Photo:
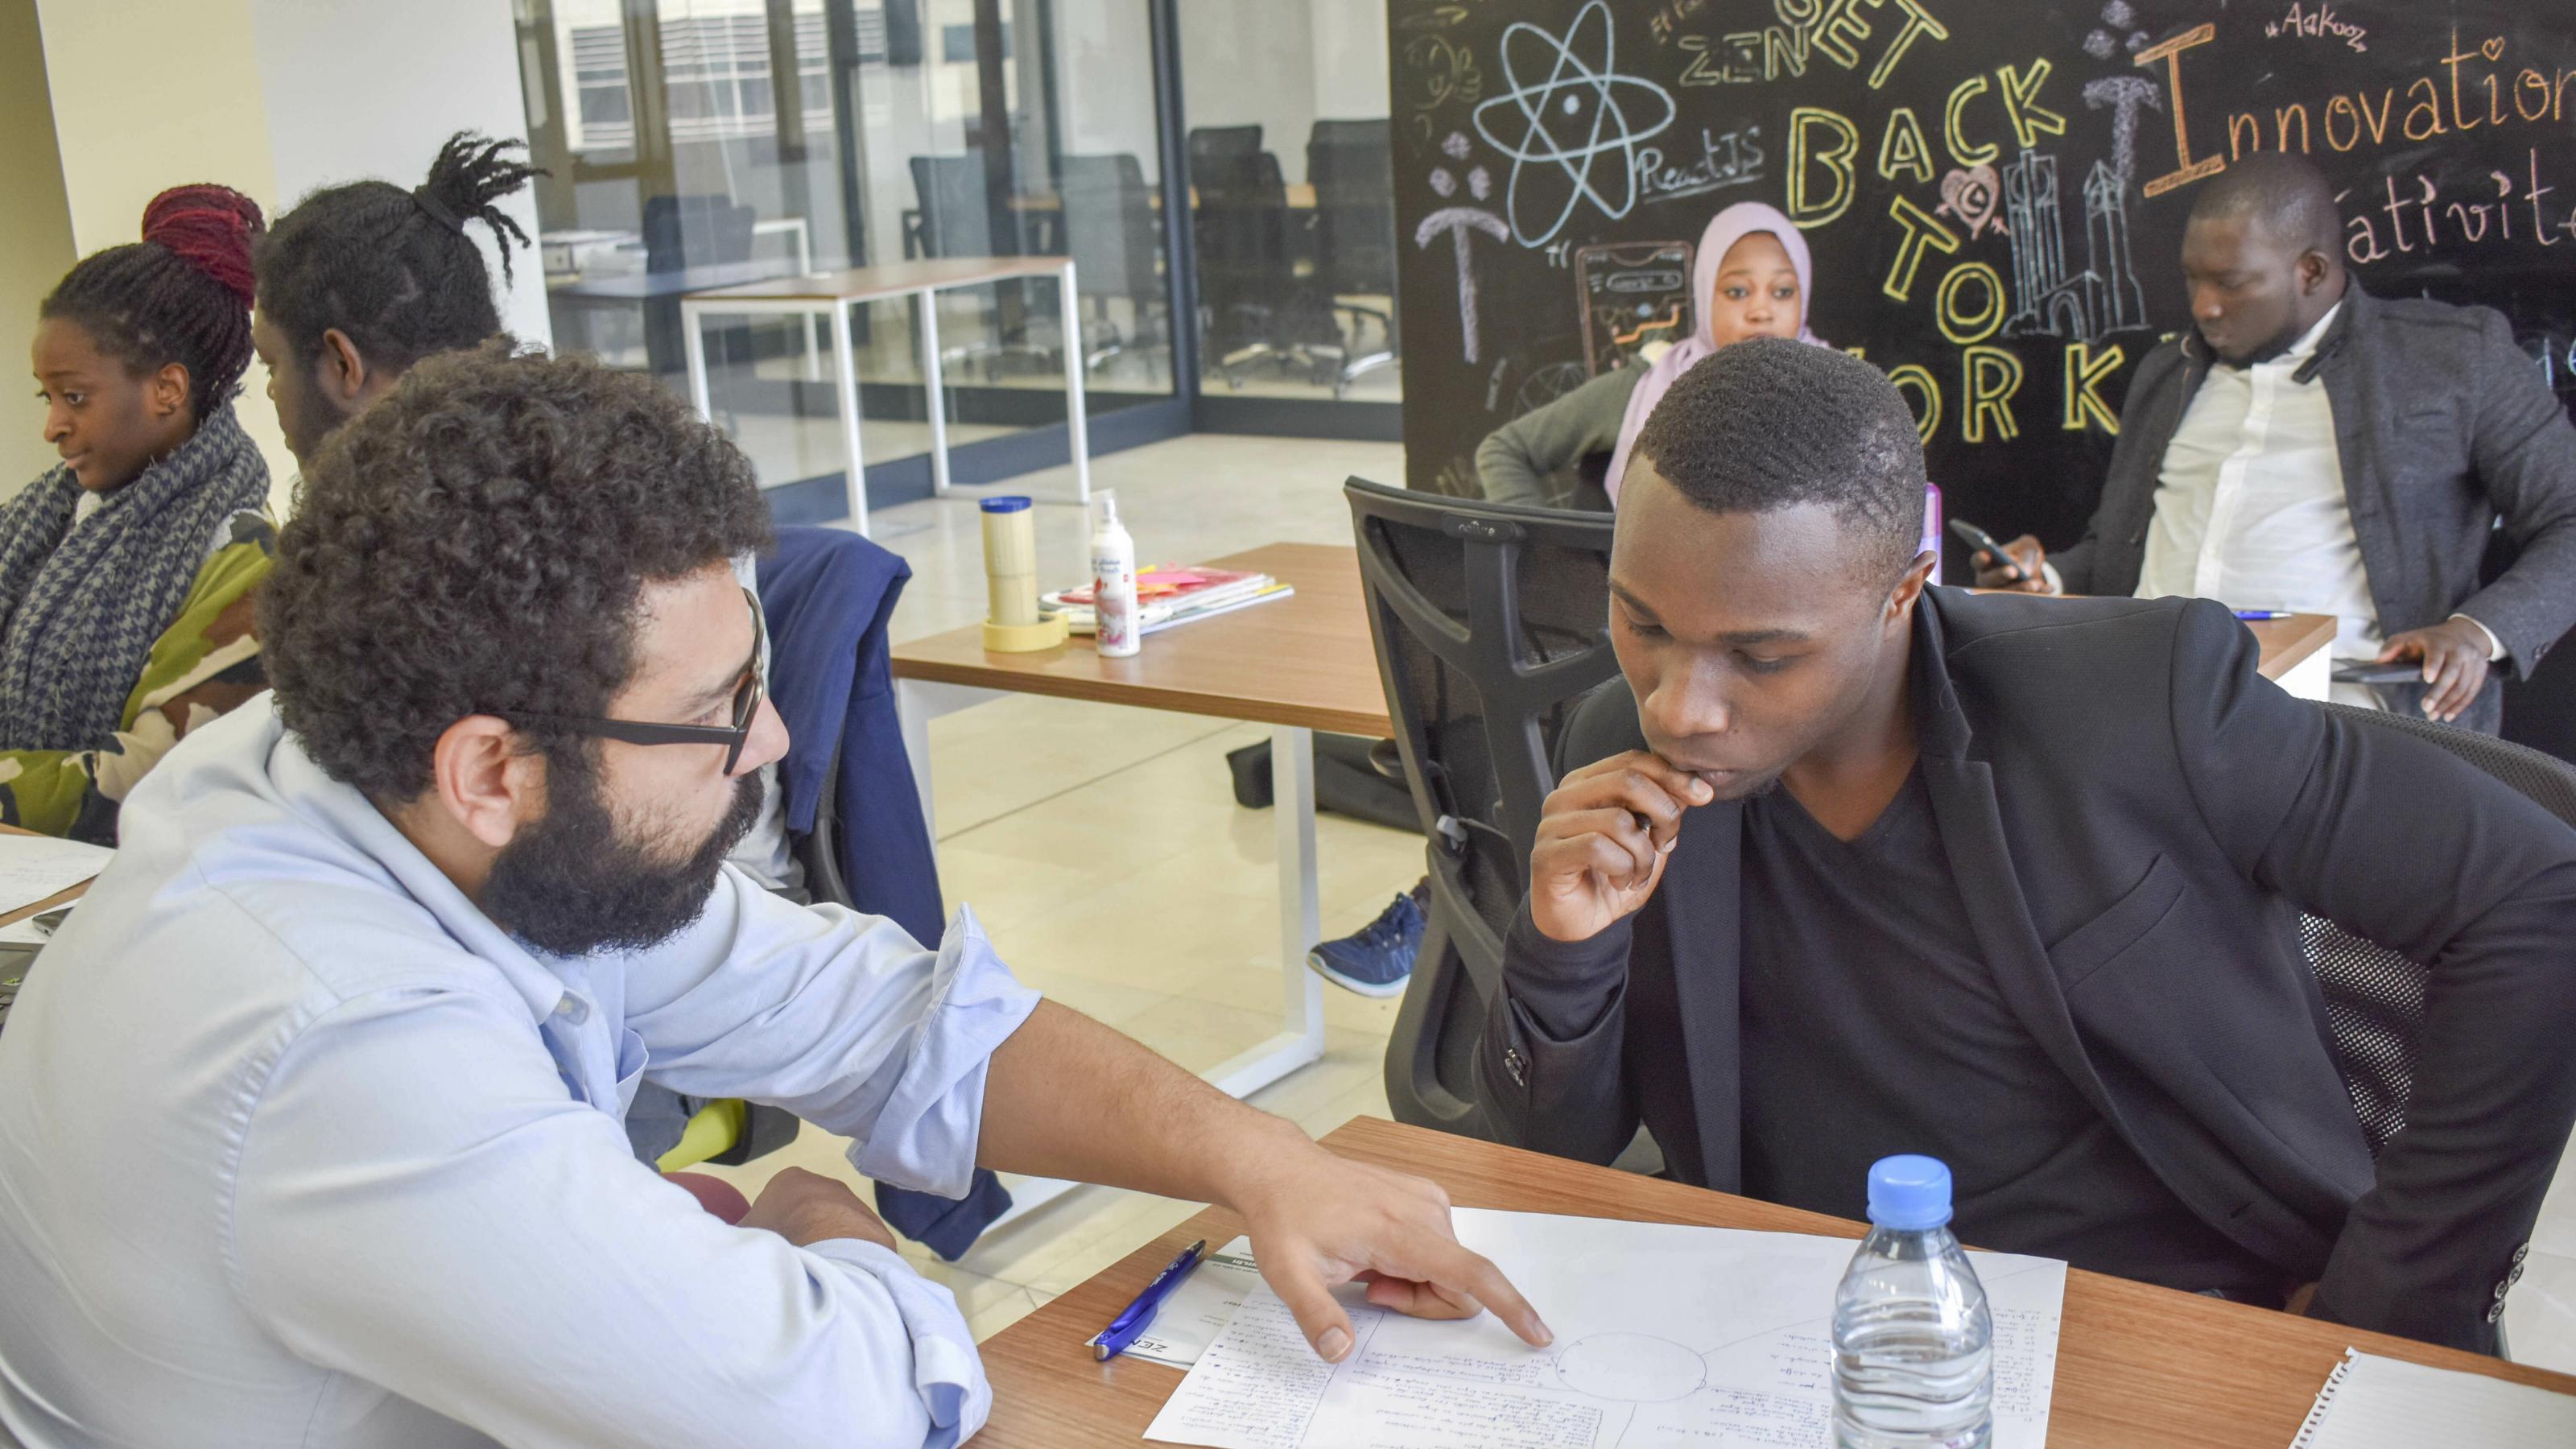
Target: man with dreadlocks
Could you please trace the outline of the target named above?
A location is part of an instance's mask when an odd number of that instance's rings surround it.
[[[492,231],[506,281],[512,280],[511,244],[528,245],[527,233],[496,202],[522,188],[537,170],[504,154],[523,144],[459,131],[443,145],[422,185],[409,191],[377,179],[314,190],[278,220],[258,249],[252,341],[271,375],[270,390],[289,449],[306,470],[326,436],[386,394],[415,362],[437,353],[472,349],[502,330],[487,268],[466,227],[477,220]]]
[[[113,841],[117,803],[181,735],[264,689],[251,615],[253,586],[268,572],[274,541],[266,464],[235,418],[232,401],[250,357],[251,249],[262,215],[250,199],[222,186],[196,185],[165,190],[145,208],[141,239],[82,259],[42,303],[31,359],[46,411],[45,435],[64,461],[0,508],[0,821],[44,833]]]

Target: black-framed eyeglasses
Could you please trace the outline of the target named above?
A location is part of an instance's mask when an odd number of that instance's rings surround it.
[[[730,726],[704,726],[502,710],[501,714],[515,723],[535,723],[639,745],[719,744],[726,747],[723,774],[733,776],[766,694],[768,646],[764,615],[758,598],[748,587],[742,591],[749,606],[755,630],[754,653],[734,698]]]

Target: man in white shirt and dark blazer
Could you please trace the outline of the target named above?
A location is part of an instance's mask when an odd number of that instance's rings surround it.
[[[2341,702],[2406,706],[2492,734],[2501,723],[2499,671],[2527,676],[2576,620],[2576,428],[2494,310],[2371,296],[2350,280],[2342,261],[2343,230],[2329,183],[2305,156],[2266,151],[2238,159],[2197,196],[2182,249],[2195,330],[2150,352],[2133,380],[2100,503],[2080,543],[2051,555],[2028,535],[2007,545],[2009,562],[1979,555],[1979,584],[2043,592],[2217,598],[2234,606],[2332,614],[2340,619],[2337,660],[2420,661],[2422,683],[2373,690],[2337,686]],[[2479,569],[2499,518],[2520,557],[2500,578],[2481,586]]]

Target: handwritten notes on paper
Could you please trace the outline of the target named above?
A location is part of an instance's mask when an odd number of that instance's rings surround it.
[[[0,914],[21,909],[95,877],[114,854],[108,849],[65,839],[11,834],[0,836]]]
[[[1549,1350],[1530,1350],[1490,1315],[1463,1323],[1411,1320],[1346,1296],[1359,1342],[1340,1366],[1317,1360],[1284,1304],[1265,1286],[1256,1286],[1147,1431],[1147,1440],[1224,1449],[1630,1449],[1666,1444],[1708,1449],[1824,1449],[1830,1442],[1831,1368],[1829,1325],[1834,1292],[1855,1245],[1840,1239],[1470,1210],[1454,1214],[1461,1241],[1492,1258],[1529,1297],[1559,1335]],[[2066,1267],[2057,1261],[1982,1252],[1972,1255],[1996,1316],[1996,1449],[2039,1449],[2045,1441]]]

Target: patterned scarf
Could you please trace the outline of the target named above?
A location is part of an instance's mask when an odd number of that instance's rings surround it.
[[[67,467],[57,467],[0,508],[0,750],[83,750],[109,745],[155,641],[178,613],[225,520],[239,512],[265,510],[269,490],[266,464],[227,404],[200,424],[189,440],[110,495],[86,518],[73,522],[83,490]]]

